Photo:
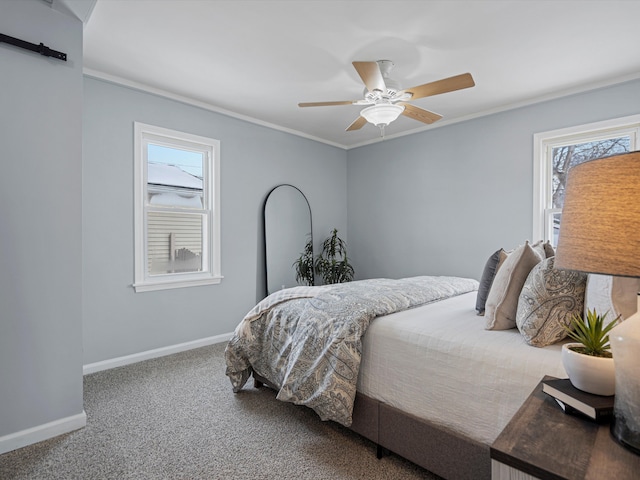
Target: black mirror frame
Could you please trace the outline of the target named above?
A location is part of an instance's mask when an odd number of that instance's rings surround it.
[[[312,214],[310,204],[305,194],[297,187],[291,184],[283,183],[275,186],[268,192],[263,203],[262,213],[263,219],[263,245],[264,265],[265,287],[265,297],[269,295],[269,283],[267,267],[268,262],[267,253],[267,228],[266,209],[269,198],[274,191],[281,187],[290,187],[298,191],[302,196],[306,202],[309,213],[310,240],[313,242],[313,227]]]

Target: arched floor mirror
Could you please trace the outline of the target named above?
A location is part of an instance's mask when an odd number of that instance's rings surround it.
[[[267,295],[281,289],[300,285],[296,280],[296,272],[294,263],[305,250],[306,243],[312,240],[312,223],[310,206],[306,197],[298,188],[288,184],[283,184],[276,187],[269,192],[265,201],[264,211],[265,253]]]

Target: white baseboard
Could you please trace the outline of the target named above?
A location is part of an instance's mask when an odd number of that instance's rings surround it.
[[[82,413],[57,420],[0,437],[0,454],[5,453],[64,434],[82,428],[86,426],[86,413],[83,411]]]
[[[227,341],[232,337],[233,333],[229,333],[211,337],[155,349],[102,361],[83,365],[83,374],[85,375],[113,368],[127,365],[146,360],[160,357],[193,349]]]
[[[81,413],[0,437],[0,454],[2,454],[85,427],[87,419],[85,411]],[[232,337],[232,333],[220,335],[160,348],[125,356],[84,365],[83,370],[84,375],[142,361],[227,341]]]

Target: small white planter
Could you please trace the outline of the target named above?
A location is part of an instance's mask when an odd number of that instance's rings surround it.
[[[608,358],[596,357],[579,353],[572,350],[568,347],[582,345],[578,343],[568,343],[563,345],[562,350],[562,360],[565,370],[568,375],[573,386],[583,391],[594,394],[606,396],[614,395],[615,391],[615,375],[613,358]]]

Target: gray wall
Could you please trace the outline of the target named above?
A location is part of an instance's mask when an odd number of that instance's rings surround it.
[[[334,226],[346,234],[346,151],[168,99],[85,76],[84,88],[83,187],[83,274],[84,364],[91,363],[232,332],[242,318],[262,297],[265,290],[263,249],[262,210],[265,197],[274,186],[284,182],[295,185],[307,196],[312,212],[315,244],[319,245]],[[141,122],[221,140],[221,262],[224,279],[217,285],[138,293],[133,292],[133,121]]]
[[[82,413],[82,365],[230,332],[264,292],[262,245],[262,205],[266,194],[277,184],[289,183],[301,188],[311,203],[316,248],[335,226],[347,240],[358,278],[428,274],[451,274],[478,277],[487,256],[498,246],[512,247],[531,236],[532,225],[532,135],[538,132],[640,112],[640,80],[565,98],[346,151],[138,91],[82,76],[82,23],[57,12],[40,0],[3,1],[0,27],[2,33],[45,44],[70,55],[65,63],[0,44],[0,101],[2,170],[0,190],[0,438]],[[222,158],[222,283],[218,285],[135,294],[131,286],[133,279],[133,125],[134,120],[220,139]]]
[[[0,437],[83,413],[82,387],[81,246],[82,22],[59,13],[40,0],[2,1],[0,20],[0,31],[4,34],[45,45],[68,54],[68,62],[51,59],[4,44],[0,44],[0,146],[2,171],[0,181]]]
[[[633,81],[439,128],[418,134],[354,149],[348,152],[347,172],[349,253],[353,261],[358,278],[411,276],[416,275],[458,275],[479,278],[486,259],[499,247],[512,248],[532,237],[533,137],[535,133],[640,113],[640,81]]]

